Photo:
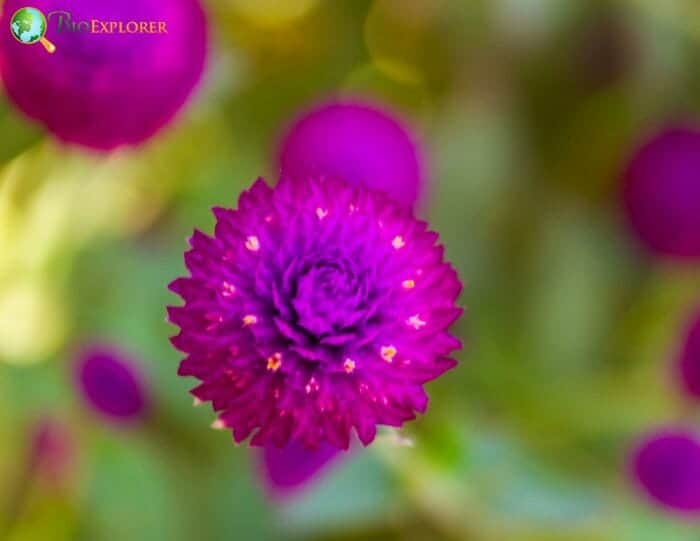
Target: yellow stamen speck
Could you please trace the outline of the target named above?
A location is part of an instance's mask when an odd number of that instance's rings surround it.
[[[244,326],[248,326],[256,324],[258,320],[256,316],[251,314],[250,314],[243,316],[243,324]]]
[[[253,235],[247,237],[246,241],[245,246],[248,250],[255,252],[259,251],[260,247],[260,243],[258,237]]]
[[[348,358],[346,358],[344,362],[343,367],[344,371],[348,374],[350,374],[355,370],[356,364],[352,359]]]
[[[396,355],[397,354],[397,350],[394,346],[391,345],[387,346],[382,346],[380,352],[381,356],[386,362],[391,363]]]
[[[404,247],[405,246],[405,242],[402,236],[398,235],[399,236],[394,237],[392,241],[392,245],[394,249],[398,250]]]
[[[329,211],[320,207],[318,207],[315,212],[319,220],[322,220],[328,216]]]
[[[282,363],[282,356],[280,352],[276,352],[267,359],[267,370],[275,372],[281,367]]]
[[[415,281],[412,279],[407,279],[402,282],[402,287],[405,289],[413,289],[415,286]]]
[[[426,321],[422,320],[419,316],[420,315],[416,314],[410,317],[406,320],[406,324],[412,327],[417,330],[419,330],[427,324]]]

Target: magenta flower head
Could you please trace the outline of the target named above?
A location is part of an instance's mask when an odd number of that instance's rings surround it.
[[[695,128],[679,126],[665,129],[655,135],[638,149],[628,165],[624,178],[623,194],[625,207],[631,226],[643,243],[652,251],[660,255],[680,259],[700,259],[700,131]]]
[[[443,260],[443,249],[425,223],[415,219],[410,210],[376,191],[326,178],[284,179],[273,189],[260,180],[240,196],[238,210],[214,209],[217,222],[213,239],[196,230],[184,259],[191,276],[175,280],[169,287],[184,298],[185,306],[169,308],[170,320],[182,330],[171,342],[186,355],[178,374],[197,377],[202,383],[191,392],[201,401],[211,401],[219,416],[219,425],[231,428],[238,443],[253,434],[251,445],[282,447],[294,440],[313,450],[325,442],[346,450],[353,427],[365,446],[374,440],[377,425],[399,426],[427,409],[428,397],[421,386],[457,364],[449,355],[462,344],[446,330],[462,313],[454,304],[462,286],[454,269]]]
[[[687,514],[700,514],[700,443],[695,435],[681,429],[663,429],[647,436],[633,452],[631,460],[631,472],[636,484],[651,500],[663,507],[676,512]]]
[[[281,449],[271,446],[267,446],[260,451],[261,455],[260,464],[262,475],[268,490],[273,497],[280,499],[291,496],[318,479],[329,467],[335,458],[341,453],[338,448],[326,443],[319,445],[318,449],[311,451],[298,442],[293,442]]]
[[[207,27],[204,12],[198,0],[34,0],[30,3],[46,17],[46,37],[56,50],[51,55],[39,44],[31,44],[34,33],[32,17],[14,18],[17,10],[26,6],[25,0],[5,0],[0,25],[0,73],[8,96],[26,115],[42,124],[60,140],[99,150],[110,150],[123,145],[135,145],[149,138],[170,122],[192,93],[202,75],[207,49]],[[30,44],[21,41],[26,36]]]
[[[681,383],[683,388],[690,397],[696,400],[700,400],[700,310],[692,320],[685,336],[677,362]]]
[[[116,422],[132,422],[143,420],[148,412],[149,402],[145,380],[135,362],[129,358],[125,354],[110,346],[94,346],[83,351],[79,356],[75,366],[75,379],[77,387],[86,402],[97,413],[108,420]]]
[[[326,175],[342,179],[352,184],[361,185],[384,192],[400,203],[411,206],[417,201],[424,183],[424,165],[415,138],[396,116],[383,109],[358,102],[332,103],[314,109],[297,119],[282,140],[279,151],[278,163],[283,175],[300,178],[311,176]]]

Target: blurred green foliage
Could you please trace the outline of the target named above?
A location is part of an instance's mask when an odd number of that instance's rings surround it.
[[[0,101],[0,360],[0,505],[10,509],[27,451],[31,421],[48,412],[73,428],[79,450],[77,473],[66,488],[32,482],[7,538],[15,541],[237,539],[555,541],[689,541],[697,539],[697,527],[653,510],[635,494],[625,478],[625,450],[639,433],[659,423],[697,418],[673,387],[670,364],[683,322],[699,300],[699,271],[653,261],[636,246],[619,214],[618,179],[626,157],[640,137],[669,118],[693,118],[700,106],[700,11],[694,2],[547,0],[299,0],[210,0],[214,42],[209,70],[200,94],[173,127],[142,148],[99,157],[59,145]],[[260,482],[253,452],[233,445],[228,434],[207,430],[213,414],[190,406],[189,383],[176,377],[178,354],[169,346],[164,306],[175,301],[165,284],[183,272],[182,253],[193,228],[212,229],[212,205],[234,206],[239,192],[260,174],[274,181],[274,146],[280,132],[297,111],[317,99],[352,95],[387,101],[413,121],[430,155],[429,194],[420,209],[438,230],[466,285],[462,301],[467,310],[457,332],[466,342],[459,368],[428,387],[432,403],[428,415],[406,428],[401,438],[386,430],[372,448],[357,452],[293,501],[281,504],[268,500]],[[70,360],[77,345],[93,339],[112,340],[142,359],[157,401],[157,419],[149,426],[114,430],[86,411],[70,385]]]

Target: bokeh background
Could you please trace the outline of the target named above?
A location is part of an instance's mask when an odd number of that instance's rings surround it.
[[[209,0],[208,6],[213,46],[205,79],[193,102],[172,126],[142,147],[102,156],[58,144],[0,100],[0,504],[8,523],[2,534],[13,541],[82,540],[86,541],[273,540],[677,541],[698,539],[699,524],[658,510],[638,494],[626,473],[627,453],[640,434],[660,424],[697,422],[697,411],[679,393],[671,368],[685,322],[700,301],[700,268],[651,258],[632,235],[620,210],[620,176],[632,151],[650,133],[671,120],[692,120],[700,107],[700,9],[695,1],[621,0]],[[429,159],[429,181],[420,211],[439,232],[466,285],[461,304],[467,309],[456,332],[466,343],[458,368],[429,386],[430,412],[397,434],[386,430],[368,450],[356,449],[291,498],[280,502],[265,491],[255,453],[233,445],[229,433],[208,429],[214,414],[206,407],[194,408],[187,391],[195,383],[175,376],[179,357],[167,340],[175,330],[165,322],[165,306],[178,301],[165,285],[184,272],[182,254],[193,227],[212,230],[211,206],[234,206],[239,192],[260,174],[275,181],[275,146],[285,125],[309,104],[335,96],[364,96],[400,111],[419,134]],[[143,366],[155,409],[147,422],[115,427],[91,411],[75,390],[71,368],[76,349],[94,340],[117,344]],[[51,467],[27,476],[39,425],[48,421],[61,428]]]

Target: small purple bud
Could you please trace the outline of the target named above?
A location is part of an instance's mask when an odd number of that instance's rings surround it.
[[[258,451],[260,458],[261,474],[272,496],[280,498],[286,497],[318,480],[321,475],[338,455],[346,453],[331,445],[323,443],[314,451],[306,449],[301,443],[293,442],[282,449],[272,446],[268,446]]]
[[[660,506],[678,513],[689,514],[696,514],[700,512],[700,443],[695,435],[682,429],[665,428],[648,435],[633,451],[631,459],[631,472],[637,485],[651,500]]]
[[[207,51],[207,25],[204,12],[199,0],[34,0],[30,4],[44,14],[46,32],[40,43],[34,40],[41,32],[34,34],[30,19],[23,33],[11,32],[11,21],[18,10],[26,6],[25,0],[5,0],[0,21],[0,75],[9,99],[30,118],[42,124],[60,140],[99,150],[110,150],[123,145],[136,145],[149,138],[170,122],[192,94],[203,73]],[[26,34],[28,44],[19,39]]]
[[[78,389],[85,400],[97,413],[114,422],[128,422],[142,420],[148,411],[148,399],[145,381],[135,363],[113,347],[101,346],[94,346],[84,351],[79,357],[75,367],[75,378]]]
[[[696,260],[700,258],[700,132],[697,128],[686,126],[673,126],[660,131],[645,143],[636,151],[627,167],[624,177],[623,195],[625,208],[630,224],[643,244],[651,251],[671,258]]]
[[[279,148],[278,163],[283,175],[303,179],[323,175],[337,178],[356,185],[360,184],[386,193],[398,202],[408,206],[414,205],[420,196],[425,179],[423,159],[414,136],[396,116],[381,108],[358,102],[335,102],[317,107],[299,117],[283,138]]]
[[[76,459],[76,448],[68,428],[53,417],[45,416],[30,425],[28,431],[27,451],[21,468],[16,469],[3,479],[3,507],[0,519],[0,538],[6,539],[19,520],[26,516],[25,511],[31,499],[35,483],[55,491],[62,491],[68,488],[75,472]]]
[[[70,477],[75,464],[76,451],[71,433],[63,423],[52,417],[44,417],[33,426],[31,434],[31,444],[29,461],[31,470],[35,476],[48,481],[52,484],[58,486],[65,485]]]
[[[700,312],[698,312],[692,320],[685,337],[678,360],[678,368],[682,386],[688,395],[695,400],[700,400]]]

